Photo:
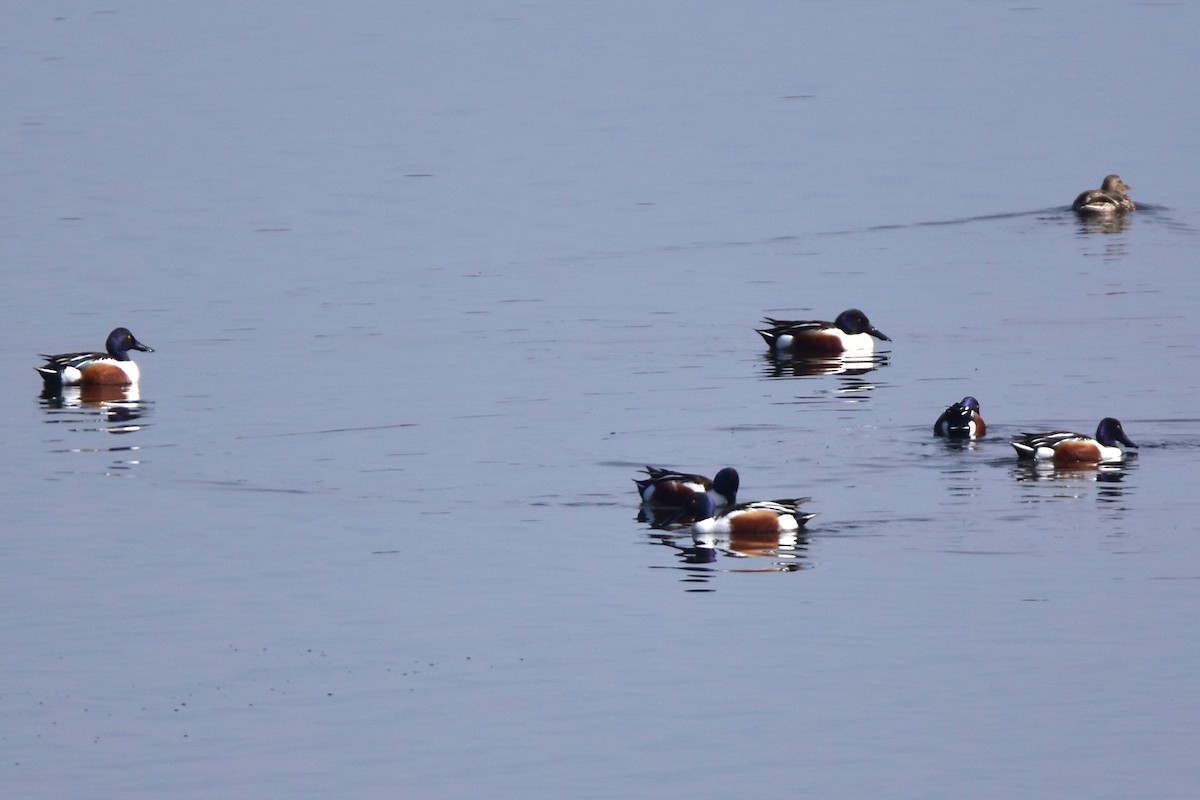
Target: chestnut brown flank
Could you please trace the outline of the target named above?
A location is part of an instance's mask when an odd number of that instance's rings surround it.
[[[671,481],[657,484],[649,501],[651,505],[687,506],[694,493],[679,482]]]
[[[1101,455],[1099,447],[1093,443],[1085,442],[1064,442],[1055,449],[1054,461],[1059,462],[1075,463],[1094,462],[1099,462]]]
[[[793,335],[793,341],[790,350],[795,353],[824,354],[841,354],[844,350],[841,339],[836,335],[820,333],[802,333]]]
[[[101,362],[89,366],[81,371],[81,381],[86,384],[103,385],[128,385],[130,381],[128,376],[124,370],[115,364]]]
[[[747,511],[730,520],[733,534],[742,539],[760,538],[764,539],[777,538],[780,529],[778,515],[770,511]]]

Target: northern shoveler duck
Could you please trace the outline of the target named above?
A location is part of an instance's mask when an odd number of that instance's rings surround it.
[[[985,435],[986,426],[981,416],[979,402],[973,396],[966,396],[962,400],[947,407],[934,424],[934,435],[956,439],[981,437]]]
[[[796,508],[811,498],[795,498],[782,500],[749,502],[731,506],[718,513],[708,494],[694,494],[689,509],[696,519],[692,527],[693,535],[736,536],[746,538],[776,536],[803,528],[816,514],[799,512]]]
[[[725,506],[735,502],[740,480],[737,470],[730,467],[722,469],[711,480],[702,475],[681,473],[647,465],[645,471],[649,477],[642,479],[634,478],[643,505],[659,508],[687,508],[695,494],[707,495],[715,506]]]
[[[757,330],[773,352],[789,352],[796,355],[834,355],[844,353],[869,353],[874,351],[873,337],[885,341],[892,340],[873,326],[862,311],[854,308],[842,312],[833,322],[817,320],[794,321],[765,318],[766,328]]]
[[[1072,205],[1072,210],[1077,213],[1090,215],[1094,214],[1105,215],[1133,211],[1137,208],[1134,203],[1126,194],[1132,187],[1125,184],[1118,175],[1110,174],[1104,178],[1100,189],[1094,189],[1083,192],[1075,200]]]
[[[1094,437],[1070,432],[1057,432],[1034,434],[1026,433],[1011,442],[1019,458],[1065,464],[1110,463],[1123,460],[1125,454],[1119,444],[1134,448],[1138,447],[1125,434],[1121,424],[1117,419],[1109,417],[1100,421]]]
[[[127,328],[118,327],[109,334],[106,344],[107,352],[80,352],[55,355],[41,355],[48,360],[45,365],[36,368],[48,388],[79,385],[129,385],[137,382],[140,374],[137,364],[130,358],[129,351],[154,352],[151,348],[138,341]]]

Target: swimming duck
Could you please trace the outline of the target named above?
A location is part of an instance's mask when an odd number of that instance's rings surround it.
[[[869,353],[874,351],[873,337],[887,342],[891,339],[873,326],[861,310],[852,308],[842,312],[833,322],[814,320],[789,321],[766,317],[765,322],[769,327],[757,330],[773,352],[789,352],[795,355],[834,355],[844,353]]]
[[[1094,437],[1070,432],[1026,433],[1011,442],[1020,459],[1033,459],[1039,461],[1051,461],[1056,464],[1112,463],[1122,461],[1126,455],[1119,444],[1134,448],[1138,447],[1126,435],[1120,422],[1116,418],[1106,417],[1100,421]]]
[[[1083,192],[1075,199],[1072,205],[1072,210],[1079,214],[1092,215],[1106,215],[1133,211],[1137,208],[1134,203],[1126,194],[1132,187],[1125,184],[1118,175],[1110,174],[1104,178],[1100,189],[1094,189]]]
[[[695,494],[688,509],[696,519],[692,527],[693,534],[704,535],[734,535],[742,537],[769,536],[795,531],[805,526],[816,514],[799,512],[796,508],[811,498],[797,498],[769,501],[757,501],[734,505],[718,512],[708,494]]]
[[[974,397],[968,396],[946,408],[936,421],[934,427],[934,435],[957,439],[982,437],[986,431],[986,426],[980,414],[980,404]]]
[[[129,356],[129,350],[153,352],[152,348],[138,341],[127,328],[119,327],[110,332],[106,342],[106,352],[79,352],[54,355],[41,355],[48,360],[43,366],[35,367],[48,388],[79,385],[128,385],[138,382],[140,375],[139,367]]]
[[[735,502],[740,480],[737,470],[731,467],[720,470],[713,479],[697,474],[690,474],[648,466],[644,470],[649,477],[635,480],[642,503],[648,506],[660,508],[687,508],[694,494],[708,494],[715,506],[725,506]]]

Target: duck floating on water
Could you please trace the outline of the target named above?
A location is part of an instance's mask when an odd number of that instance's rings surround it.
[[[1125,452],[1119,445],[1132,448],[1138,447],[1126,435],[1119,420],[1107,416],[1100,421],[1094,437],[1071,432],[1026,433],[1011,442],[1020,459],[1051,462],[1058,465],[1067,464],[1100,464],[1124,461]]]
[[[767,328],[757,330],[772,352],[799,355],[825,356],[846,353],[871,353],[874,349],[874,339],[891,342],[891,339],[873,326],[865,314],[860,309],[853,308],[845,310],[832,322],[817,320],[781,320],[768,317],[764,320]]]
[[[47,359],[45,365],[34,368],[42,377],[47,388],[53,389],[65,386],[130,385],[138,382],[140,375],[138,365],[129,357],[129,351],[154,352],[152,348],[138,341],[126,327],[118,327],[110,332],[106,342],[106,352],[80,352],[41,356]]]
[[[1088,215],[1111,215],[1134,211],[1136,206],[1126,193],[1132,188],[1125,184],[1117,174],[1110,174],[1104,178],[1100,189],[1087,190],[1079,195],[1072,204],[1072,210],[1079,214]]]
[[[635,480],[643,505],[658,508],[687,508],[694,494],[708,494],[714,505],[720,507],[735,503],[740,480],[737,470],[729,466],[717,472],[714,478],[710,479],[702,475],[685,473],[649,466],[644,470],[648,477]]]
[[[966,396],[960,401],[953,404],[946,408],[936,421],[934,427],[934,435],[947,437],[952,439],[977,438],[984,436],[986,431],[986,426],[980,412],[980,404],[973,396]]]

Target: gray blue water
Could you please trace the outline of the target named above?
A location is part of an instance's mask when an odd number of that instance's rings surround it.
[[[1192,798],[1200,781],[1200,502],[1194,488],[1200,441],[1197,246],[1200,113],[1181,77],[1200,71],[1194,4],[774,3],[72,3],[17,1],[0,24],[0,225],[7,459],[0,558],[0,786],[5,797],[744,797]],[[745,499],[811,495],[809,528],[778,548],[697,550],[689,535],[640,522],[632,480],[646,463],[706,473],[736,465]],[[828,319],[855,305],[892,338],[873,361],[815,374],[767,359],[755,328],[763,316]],[[40,400],[36,354],[94,348],[119,324],[151,346],[136,394]],[[1139,451],[1120,469],[1047,472],[1019,467],[1007,440],[1025,429],[1093,430],[1102,416],[1119,417]],[[1140,211],[1112,227],[1080,223],[1066,206],[1112,171],[1130,183]],[[930,436],[940,410],[968,393],[980,398],[990,435],[963,447]]]

